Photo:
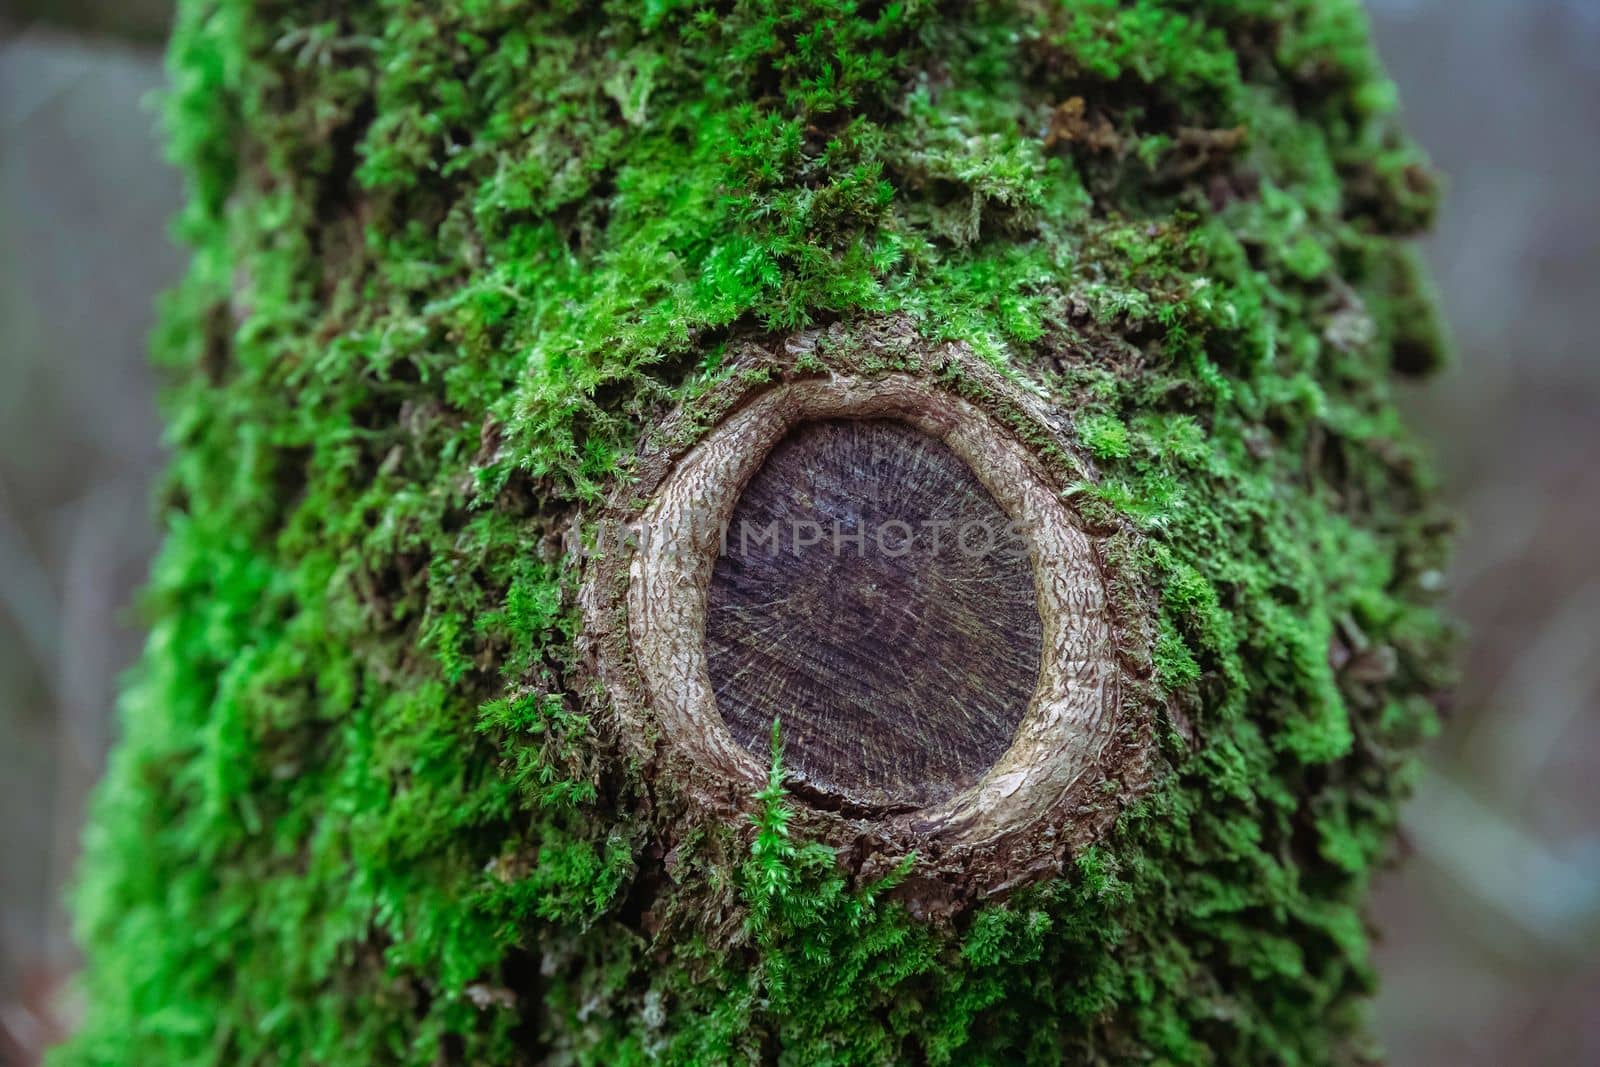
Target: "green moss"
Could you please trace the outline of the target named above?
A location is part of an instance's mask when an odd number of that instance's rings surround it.
[[[1078,426],[1079,440],[1097,459],[1104,460],[1126,459],[1132,453],[1126,426],[1115,415],[1092,415],[1080,420]]]
[[[195,249],[191,274],[167,300],[154,347],[174,381],[166,407],[174,459],[161,502],[168,535],[147,595],[152,635],[121,702],[124,736],[100,791],[77,901],[90,1018],[57,1063],[641,1063],[1321,1062],[1358,1060],[1371,971],[1359,908],[1432,713],[1445,634],[1427,595],[1444,548],[1426,474],[1394,413],[1393,374],[1431,369],[1442,351],[1425,284],[1399,240],[1428,221],[1433,183],[1402,136],[1354,0],[1023,0],[986,7],[820,0],[582,4],[476,0],[341,7],[185,0],[171,49],[170,142],[192,185],[179,230]],[[666,840],[576,651],[574,535],[656,417],[739,370],[724,353],[761,332],[903,315],[929,340],[958,339],[1063,409],[1098,469],[1078,501],[1140,531],[1123,579],[1155,592],[1154,668],[1170,733],[1160,780],[1060,876],[947,922],[913,919],[886,882],[854,883],[828,849],[788,838],[780,791],[763,793],[757,823]],[[1103,137],[1058,130],[1058,107],[1076,97]]]

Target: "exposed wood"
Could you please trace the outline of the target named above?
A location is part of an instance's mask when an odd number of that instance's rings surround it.
[[[772,719],[781,718],[786,763],[800,777],[864,806],[913,808],[944,800],[975,783],[1009,747],[1038,682],[1042,633],[1027,545],[974,473],[948,446],[904,423],[885,420],[829,420],[803,423],[774,449],[739,500],[709,587],[706,629],[710,673],[717,704],[735,739],[760,757],[766,752]]]
[[[609,520],[636,525],[637,539],[595,558],[585,585],[586,632],[622,738],[713,818],[738,818],[767,779],[772,709],[784,722],[786,786],[803,804],[804,831],[885,862],[914,849],[951,899],[995,893],[1057,868],[1063,849],[1095,839],[1144,776],[1143,730],[1122,721],[1118,624],[1108,601],[1099,547],[1064,500],[1063,488],[1082,478],[1081,468],[1035,401],[956,346],[942,346],[924,370],[843,372],[737,385],[709,430],[700,421],[703,403],[664,426],[660,444],[641,457],[641,479],[614,499]],[[938,480],[980,514],[995,507],[1024,546],[1027,559],[987,577],[990,587],[1012,589],[1002,601],[940,606],[922,625],[975,632],[967,648],[944,633],[945,646],[917,670],[963,677],[966,693],[989,687],[980,702],[985,723],[971,737],[949,724],[924,739],[904,730],[893,743],[904,753],[892,759],[841,756],[845,723],[784,703],[784,682],[735,683],[737,657],[761,653],[759,639],[731,640],[724,612],[737,602],[760,603],[726,563],[717,579],[724,536],[736,541],[740,502],[758,514],[779,507],[780,492],[761,486],[763,467],[785,479],[803,477],[788,466],[807,452],[857,453],[888,433],[923,462],[938,464]],[[1024,568],[1030,575],[1040,651],[995,663],[996,636],[976,633],[977,617],[1027,643],[1028,595],[1015,587]],[[891,666],[857,652],[856,694],[890,689]],[[854,420],[856,441],[826,441],[829,420]],[[893,323],[863,336],[863,345],[901,344]],[[985,395],[972,402],[950,389],[948,375],[962,376]],[[802,688],[814,696],[843,676],[813,671]],[[802,358],[816,337],[802,334],[784,343],[785,358]],[[1020,718],[1009,697],[1038,662]],[[819,515],[846,514],[838,498],[809,503]],[[926,491],[901,502],[911,512],[935,507]],[[831,459],[834,466],[872,467],[873,460]],[[968,748],[957,754],[947,748],[957,735]],[[814,625],[846,627],[824,615]],[[928,683],[912,681],[910,691],[920,696]],[[891,696],[904,709],[918,698]]]

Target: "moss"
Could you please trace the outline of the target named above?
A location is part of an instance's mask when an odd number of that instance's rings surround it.
[[[342,6],[185,0],[171,47],[170,143],[192,186],[179,230],[195,249],[191,274],[166,301],[155,356],[173,375],[166,409],[174,458],[160,504],[168,533],[149,591],[150,644],[122,699],[123,738],[100,790],[77,901],[90,1018],[56,1063],[784,1062],[1355,1062],[1366,1054],[1362,1000],[1374,982],[1359,910],[1432,711],[1446,634],[1430,603],[1445,538],[1426,473],[1393,410],[1394,377],[1435,367],[1442,349],[1424,284],[1400,241],[1428,221],[1434,183],[1400,133],[1355,0],[1019,0],[998,4],[658,0],[642,5],[463,0]],[[1140,532],[1126,579],[1157,592],[1154,677],[1171,723],[1162,780],[1059,876],[947,922],[912,919],[887,884],[784,832],[784,798],[769,790],[758,823],[663,840],[642,769],[620,756],[577,653],[575,532],[607,487],[626,478],[641,428],[735,372],[729,345],[777,330],[903,315],[929,340],[960,340],[1065,411],[1098,467],[1080,499]]]

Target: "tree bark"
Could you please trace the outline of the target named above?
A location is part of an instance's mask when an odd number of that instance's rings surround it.
[[[155,349],[173,375],[166,545],[151,580],[151,643],[123,698],[124,736],[100,791],[77,902],[89,1016],[57,1063],[1361,1063],[1379,1057],[1361,1021],[1373,978],[1362,906],[1447,678],[1448,629],[1435,611],[1448,529],[1392,392],[1442,358],[1427,287],[1403,241],[1428,223],[1433,179],[1402,135],[1355,3],[1308,0],[854,4],[832,0],[601,6],[479,2],[312,7],[188,0],[172,43],[171,140],[190,177],[191,274],[168,301]]]

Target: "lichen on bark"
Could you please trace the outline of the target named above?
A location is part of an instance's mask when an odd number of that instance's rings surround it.
[[[191,185],[179,232],[194,248],[192,271],[166,302],[155,354],[173,377],[167,412],[174,457],[160,502],[167,537],[146,597],[152,636],[122,698],[123,737],[100,791],[77,898],[88,1019],[57,1063],[1361,1062],[1372,1054],[1361,1020],[1373,979],[1361,906],[1443,686],[1447,633],[1434,608],[1447,529],[1393,393],[1442,359],[1426,286],[1404,241],[1429,221],[1434,183],[1406,140],[1354,0],[1017,0],[989,5],[818,0],[582,4],[483,0],[338,6],[185,0],[171,47],[170,141]],[[924,858],[845,856],[802,833],[806,813],[774,777],[733,821],[700,819],[649,759],[653,738],[624,736],[581,652],[582,548],[593,520],[654,450],[691,446],[766,372],[740,354],[767,349],[803,373],[900,370],[914,350],[957,343],[1051,412],[1050,435],[1018,437],[1043,454],[1065,439],[1090,467],[1071,505],[1103,542],[1134,702],[1155,710],[1150,784],[1050,875],[976,907],[921,915]],[[817,341],[799,356],[776,351],[795,334]]]

